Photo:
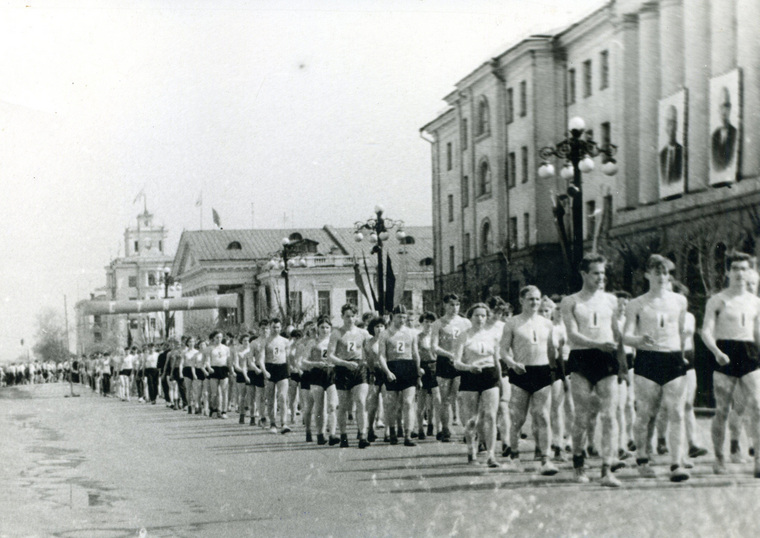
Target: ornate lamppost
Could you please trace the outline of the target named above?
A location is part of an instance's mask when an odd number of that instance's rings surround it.
[[[618,148],[612,143],[600,147],[592,138],[589,131],[584,139],[585,123],[581,117],[573,117],[568,124],[569,132],[565,139],[553,146],[542,147],[539,151],[542,163],[538,170],[539,179],[548,179],[554,177],[555,169],[549,160],[554,157],[565,159],[565,164],[560,172],[560,177],[569,183],[567,190],[572,206],[572,245],[563,245],[566,253],[570,251],[569,262],[571,275],[569,280],[573,288],[580,288],[580,276],[577,270],[583,258],[583,204],[582,173],[590,173],[594,168],[593,158],[603,153],[608,159],[602,164],[602,172],[609,176],[615,175],[619,169],[614,157]],[[560,236],[560,241],[566,239]]]
[[[266,264],[265,268],[269,270],[279,268],[285,284],[285,304],[286,320],[284,320],[284,326],[290,325],[292,318],[290,296],[289,269],[296,267],[307,267],[307,260],[303,257],[299,257],[303,240],[301,239],[292,240],[288,238],[281,239],[282,249],[270,255],[271,257],[270,261]]]
[[[404,229],[404,222],[401,220],[394,220],[383,217],[384,209],[381,205],[375,206],[375,217],[372,217],[366,221],[356,221],[354,236],[356,242],[361,242],[364,238],[363,229],[369,232],[369,241],[374,244],[371,252],[377,254],[378,297],[379,307],[379,314],[382,316],[385,312],[386,303],[385,298],[385,287],[383,265],[383,248],[384,242],[390,238],[390,230],[396,228],[396,236],[399,241],[403,240],[406,236]]]

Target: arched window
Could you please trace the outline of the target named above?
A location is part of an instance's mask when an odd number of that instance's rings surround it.
[[[299,241],[303,239],[302,235],[301,234],[297,232],[294,232],[290,234],[288,238],[291,242],[295,241]]]
[[[433,258],[431,257],[425,257],[427,258],[423,258],[420,262],[420,266],[429,266],[433,265]]]
[[[704,289],[702,283],[699,264],[700,262],[697,248],[693,248],[688,251],[685,272],[685,283],[691,293],[702,293]]]
[[[412,236],[405,236],[403,240],[402,241],[403,244],[415,244],[415,238]]]
[[[228,244],[227,249],[228,250],[242,250],[242,246],[240,242],[236,241],[233,241]]]
[[[726,256],[727,248],[724,243],[720,242],[715,246],[714,253],[714,261],[715,277],[714,284],[715,288],[719,290],[723,288],[726,275]]]
[[[482,96],[479,101],[478,105],[477,120],[477,135],[484,135],[490,133],[490,114],[488,101],[486,97]]]
[[[486,219],[482,222],[480,239],[481,245],[481,256],[485,256],[489,255],[491,251],[492,239],[492,234],[490,221]]]
[[[491,170],[489,165],[488,160],[484,159],[480,164],[478,171],[478,191],[480,196],[487,195],[491,193]]]

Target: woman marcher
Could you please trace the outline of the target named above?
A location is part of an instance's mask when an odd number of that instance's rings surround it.
[[[499,400],[499,382],[501,377],[499,359],[500,353],[498,336],[485,324],[492,313],[485,303],[475,303],[468,312],[471,327],[463,331],[456,340],[454,355],[454,368],[461,373],[461,381],[459,389],[462,419],[465,425],[465,439],[468,450],[468,462],[476,465],[478,445],[477,433],[481,422],[485,438],[487,457],[487,465],[492,468],[501,467],[494,457],[494,447],[496,440],[496,419]]]
[[[246,411],[247,359],[251,353],[250,344],[250,335],[246,334],[242,334],[239,338],[239,345],[235,347],[233,362],[232,366],[235,374],[235,380],[237,387],[236,395],[238,402],[239,424],[245,424]]]
[[[317,320],[317,334],[310,348],[304,363],[310,367],[311,373],[310,391],[313,402],[318,445],[324,445],[329,441],[330,445],[339,444],[339,439],[336,435],[336,410],[338,402],[337,391],[335,384],[334,370],[328,358],[328,351],[332,327],[328,316],[320,316]],[[325,436],[329,433],[329,439]]]
[[[211,418],[218,418],[227,419],[226,411],[229,393],[229,376],[231,356],[229,348],[222,343],[223,337],[222,331],[216,330],[211,333],[209,337],[211,344],[205,349],[205,366],[210,375],[209,389],[210,393],[210,414]]]
[[[417,335],[420,359],[420,366],[423,371],[420,382],[421,388],[418,393],[417,418],[418,431],[417,435],[420,440],[425,440],[426,434],[422,424],[426,414],[428,419],[427,428],[427,436],[431,436],[440,431],[440,412],[441,400],[440,391],[436,377],[436,357],[432,350],[432,325],[437,319],[434,313],[429,311],[424,313],[418,318],[423,330]]]

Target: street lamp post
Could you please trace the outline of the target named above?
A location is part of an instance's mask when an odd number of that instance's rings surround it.
[[[383,248],[384,242],[390,238],[390,230],[397,228],[396,235],[397,239],[402,240],[407,236],[403,229],[405,223],[400,220],[394,220],[383,217],[384,209],[380,204],[375,207],[375,216],[364,222],[360,221],[356,222],[354,235],[356,242],[361,242],[364,237],[362,230],[366,230],[370,232],[369,239],[374,245],[371,252],[377,254],[378,293],[379,313],[382,316],[385,312],[385,292],[383,264]]]
[[[603,154],[608,158],[602,165],[602,172],[606,175],[611,176],[616,174],[619,169],[613,156],[617,153],[617,147],[611,143],[601,147],[589,136],[583,138],[585,123],[581,117],[575,117],[570,120],[568,125],[569,133],[565,138],[554,146],[543,147],[539,150],[539,154],[543,161],[538,170],[538,176],[542,179],[549,179],[555,175],[554,166],[548,161],[553,157],[565,159],[566,163],[560,172],[560,177],[569,182],[567,192],[572,202],[572,244],[569,250],[565,244],[565,251],[570,250],[570,278],[573,288],[580,288],[580,276],[577,270],[583,258],[583,244],[584,240],[583,225],[583,202],[582,173],[587,173],[592,171],[594,167],[593,157]]]
[[[305,267],[307,263],[306,259],[302,257],[298,257],[303,240],[301,239],[292,240],[288,238],[283,238],[281,242],[283,246],[281,250],[272,254],[270,260],[267,264],[267,269],[279,268],[285,284],[285,307],[286,319],[283,321],[286,326],[290,324],[292,319],[290,296],[289,269],[295,267]]]

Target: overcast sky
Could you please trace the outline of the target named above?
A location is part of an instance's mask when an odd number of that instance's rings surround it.
[[[419,137],[419,129],[446,106],[442,100],[455,83],[484,62],[528,34],[564,26],[603,4],[603,0],[269,1],[0,1],[0,214],[3,220],[0,250],[0,361],[12,360],[23,353],[19,340],[33,341],[36,314],[45,306],[63,310],[63,296],[67,295],[73,327],[73,304],[106,282],[104,266],[123,249],[123,231],[143,207],[132,202],[144,187],[148,208],[169,230],[168,245],[172,253],[183,229],[199,229],[201,219],[195,203],[201,191],[204,205],[203,227],[212,228],[211,208],[218,210],[224,228],[351,226],[354,221],[369,217],[376,203],[384,204],[388,216],[415,225],[432,225],[430,145]]]

